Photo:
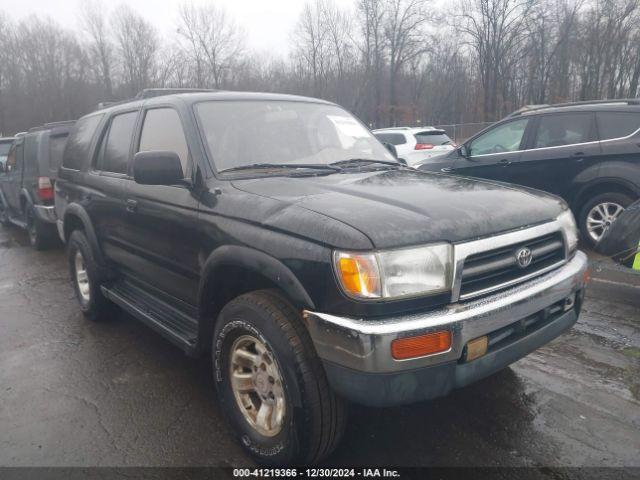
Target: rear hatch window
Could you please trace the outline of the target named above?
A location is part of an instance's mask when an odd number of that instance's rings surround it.
[[[434,130],[432,131],[428,131],[420,132],[415,134],[417,143],[422,144],[429,144],[435,146],[441,146],[454,144],[453,143],[444,130]]]

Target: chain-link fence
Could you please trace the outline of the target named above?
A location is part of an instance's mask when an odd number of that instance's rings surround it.
[[[479,123],[451,124],[452,125],[437,125],[435,127],[446,131],[448,136],[458,145],[464,143],[466,140],[482,130],[493,124],[493,122],[481,122]]]

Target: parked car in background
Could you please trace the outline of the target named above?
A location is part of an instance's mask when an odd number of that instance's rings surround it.
[[[593,246],[622,211],[640,196],[640,99],[573,103],[529,108],[515,113],[471,138],[456,150],[432,163],[423,164],[420,168],[424,170],[452,172],[461,175],[491,179],[518,184],[543,190],[559,195],[567,201],[575,214],[584,240]]]
[[[112,303],[120,306],[192,355],[210,355],[220,405],[244,448],[261,463],[280,465],[317,463],[331,453],[342,436],[346,420],[345,399],[376,407],[413,403],[443,395],[497,371],[557,337],[577,321],[584,296],[586,256],[577,250],[578,235],[572,214],[563,200],[542,192],[524,191],[490,182],[420,172],[400,164],[362,123],[338,106],[325,101],[285,95],[232,92],[211,92],[159,96],[119,104],[79,119],[69,139],[56,188],[56,207],[63,236],[67,243],[70,274],[81,310],[91,320],[109,320]]]
[[[0,138],[0,173],[4,172],[6,160],[11,146],[15,138],[16,137],[6,137],[4,138]]]
[[[31,244],[37,249],[43,249],[57,242],[56,220],[54,205],[54,186],[69,131],[74,122],[58,122],[30,129],[27,133],[17,135],[9,150],[5,167],[0,174],[0,222],[6,225],[12,223],[27,230]]]
[[[381,142],[395,146],[398,158],[403,161],[409,166],[416,168],[422,164],[430,161],[434,158],[439,156],[448,154],[457,147],[454,143],[443,130],[432,127],[396,127],[392,128],[378,129],[373,131],[374,134]]]

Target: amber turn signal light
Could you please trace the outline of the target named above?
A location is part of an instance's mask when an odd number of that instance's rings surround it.
[[[401,360],[425,356],[448,351],[451,347],[451,333],[448,331],[443,331],[423,335],[398,339],[391,342],[391,350],[393,358],[397,360]]]

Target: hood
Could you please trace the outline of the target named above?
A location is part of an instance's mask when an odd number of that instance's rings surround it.
[[[263,177],[258,179],[234,180],[233,186],[243,191],[275,200],[325,216],[352,227],[368,237],[375,248],[384,249],[442,241],[457,243],[552,220],[566,208],[563,201],[557,197],[539,191],[529,190],[489,181],[409,170],[388,170],[382,171],[336,174],[324,176],[296,178],[286,177]]]

